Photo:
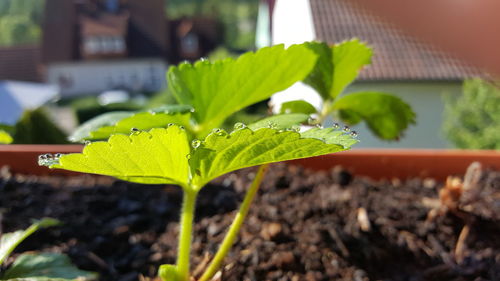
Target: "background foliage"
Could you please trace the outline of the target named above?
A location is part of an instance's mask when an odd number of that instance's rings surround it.
[[[462,96],[457,99],[456,97],[448,97],[445,101],[445,115],[443,127],[446,138],[454,144],[457,148],[468,149],[500,149],[500,90],[499,86],[479,79],[464,81]]]
[[[15,144],[64,144],[68,143],[65,133],[54,124],[47,115],[42,108],[25,111],[20,119],[13,128],[14,132],[13,136]]]
[[[0,0],[0,46],[7,46],[27,44],[33,44],[39,42],[41,35],[41,27],[43,15],[44,0]]]

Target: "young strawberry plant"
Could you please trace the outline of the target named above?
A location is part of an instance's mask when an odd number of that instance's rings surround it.
[[[80,270],[71,264],[70,260],[66,255],[55,253],[44,253],[38,254],[28,253],[19,255],[11,266],[4,270],[1,267],[8,257],[20,243],[39,229],[58,225],[60,222],[54,219],[48,218],[34,222],[29,228],[10,233],[4,233],[0,238],[0,280],[13,281],[19,280],[32,281],[70,281],[75,280],[90,281],[98,279],[95,273]]]
[[[324,93],[325,104],[318,120],[311,122],[319,124],[334,111],[339,111],[344,118],[351,121],[365,120],[370,124],[372,118],[385,124],[379,130],[390,130],[386,124],[398,122],[393,116],[393,109],[404,115],[403,126],[392,124],[398,134],[413,119],[413,114],[406,104],[396,98],[380,93],[369,93],[351,94],[338,98],[339,94],[356,76],[367,60],[358,49],[361,45],[353,41],[339,50],[320,43],[306,43],[285,49],[281,46],[264,48],[254,53],[247,53],[236,59],[228,59],[213,62],[202,60],[193,64],[185,63],[170,68],[167,75],[169,88],[179,104],[171,105],[145,112],[114,112],[94,118],[80,127],[72,136],[72,141],[87,141],[82,153],[63,155],[43,155],[38,159],[41,165],[74,171],[106,175],[133,182],[155,184],[174,184],[180,186],[184,193],[181,214],[177,264],[160,266],[159,275],[163,281],[187,281],[194,277],[190,274],[190,256],[192,229],[196,200],[200,190],[210,181],[220,176],[242,168],[260,166],[253,182],[247,192],[238,212],[217,253],[198,280],[209,281],[219,269],[234,241],[270,163],[315,156],[346,150],[358,142],[353,131],[316,127],[300,132],[300,124],[309,123],[310,114],[316,112],[303,103],[288,104],[288,112],[247,125],[238,122],[230,133],[219,128],[231,114],[248,106],[268,98],[275,93],[284,90],[296,82],[304,80]],[[365,99],[371,102],[364,106]],[[386,136],[394,137],[392,132]]]
[[[329,117],[342,120],[349,125],[355,125],[364,120],[370,129],[378,138],[389,140],[398,139],[404,130],[411,124],[415,123],[415,114],[407,103],[395,96],[387,93],[373,91],[346,93],[346,88],[355,80],[362,68],[370,64],[373,53],[373,49],[357,39],[354,39],[330,46],[321,42],[308,42],[303,44],[317,55],[318,59],[312,71],[303,81],[316,90],[323,100],[321,109],[317,110],[314,106],[302,100],[286,102],[281,107],[280,112],[315,114],[318,118],[312,123],[321,124]]]
[[[261,165],[221,246],[199,280],[209,281],[219,269],[222,262],[235,240],[269,163],[316,156],[346,150],[358,141],[355,137],[340,130],[316,127],[301,133],[296,125],[308,121],[309,114],[288,114],[273,116],[250,125],[236,123],[231,133],[218,128],[229,115],[245,107],[268,98],[273,94],[283,90],[306,77],[314,67],[317,56],[304,45],[296,45],[287,49],[277,46],[262,49],[255,53],[248,53],[235,60],[229,59],[214,62],[204,61],[172,67],[167,74],[170,89],[180,105],[169,105],[151,112],[127,113],[114,113],[92,120],[72,136],[74,140],[108,139],[86,144],[82,153],[63,155],[40,155],[39,164],[55,168],[106,175],[133,182],[155,184],[174,184],[180,186],[184,193],[181,214],[177,261],[175,265],[162,265],[159,271],[161,279],[167,281],[190,281],[190,254],[192,230],[196,200],[200,190],[210,181],[229,172],[248,167]]]

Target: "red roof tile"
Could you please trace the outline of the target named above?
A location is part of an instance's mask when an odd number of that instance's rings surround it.
[[[357,4],[348,1],[336,0],[310,0],[317,39],[331,43],[335,43],[356,37],[366,42],[374,48],[375,54],[371,65],[361,72],[360,80],[460,80],[476,76],[482,76],[480,71],[459,61],[430,45],[420,42],[415,38],[405,34],[395,26],[385,21]]]

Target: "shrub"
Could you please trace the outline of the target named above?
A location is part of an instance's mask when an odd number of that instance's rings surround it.
[[[448,97],[445,101],[445,115],[443,129],[446,138],[454,144],[457,148],[468,149],[500,149],[500,88],[495,84],[479,79],[472,79],[464,82],[463,89],[463,94],[458,98]]]

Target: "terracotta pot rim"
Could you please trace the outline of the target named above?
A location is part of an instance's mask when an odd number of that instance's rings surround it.
[[[290,163],[297,164],[313,170],[327,170],[339,165],[357,175],[362,175],[378,179],[422,177],[430,177],[439,180],[443,180],[450,175],[463,174],[468,165],[475,161],[482,163],[484,167],[500,170],[500,150],[469,150],[447,149],[376,149],[361,148],[348,151],[310,158],[290,161]],[[37,156],[46,153],[67,153],[82,152],[83,145],[0,145],[0,166],[9,165],[13,173],[19,173],[39,175],[54,175],[58,174],[75,175],[75,173],[59,170],[52,170],[37,165]]]

